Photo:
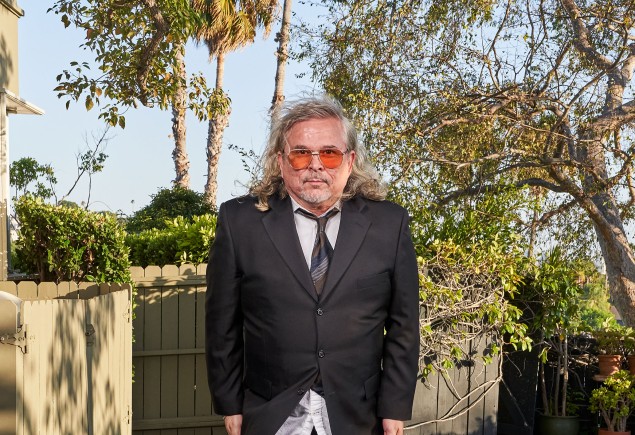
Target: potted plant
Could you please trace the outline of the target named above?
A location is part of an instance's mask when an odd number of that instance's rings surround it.
[[[538,421],[539,433],[546,435],[550,434],[565,435],[577,435],[579,430],[579,422],[576,416],[571,416],[567,393],[569,386],[569,372],[572,361],[570,353],[569,337],[577,333],[581,323],[579,306],[577,302],[581,293],[581,289],[576,280],[577,276],[574,265],[566,259],[557,247],[545,257],[541,264],[536,266],[532,275],[528,277],[523,297],[527,299],[527,306],[533,313],[531,325],[535,332],[540,361],[539,380],[542,403],[542,414]],[[546,373],[549,369],[553,372],[552,380],[553,385],[549,388]]]
[[[609,376],[621,369],[621,364],[624,351],[624,329],[620,327],[607,327],[606,329],[595,331],[593,334],[597,341],[599,356],[598,354],[599,376]]]
[[[620,370],[605,379],[603,385],[592,391],[590,402],[590,410],[600,412],[606,425],[606,429],[599,429],[598,435],[607,434],[618,435],[630,435],[631,432],[626,430],[626,426],[628,418],[635,408],[635,376],[624,370]]]

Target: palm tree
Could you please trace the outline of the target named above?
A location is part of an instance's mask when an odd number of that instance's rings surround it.
[[[173,137],[175,145],[172,155],[175,167],[175,171],[176,175],[173,184],[186,189],[190,189],[189,160],[186,148],[186,125],[185,120],[187,105],[186,101],[187,97],[186,81],[187,79],[184,58],[185,45],[183,44],[176,50],[175,67],[175,79],[180,81],[172,102],[172,125]]]
[[[279,46],[276,54],[277,58],[277,65],[275,78],[274,93],[270,110],[272,119],[277,116],[278,110],[284,101],[284,85],[286,69],[286,64],[288,57],[288,48],[290,28],[290,24],[292,5],[292,0],[284,0],[283,5],[283,12],[280,31],[276,36]]]
[[[269,34],[277,6],[277,0],[194,0],[193,7],[205,16],[207,24],[200,27],[196,35],[197,40],[204,42],[209,50],[210,60],[216,59],[216,68],[215,97],[221,102],[209,118],[207,146],[207,158],[208,168],[205,189],[205,199],[210,205],[215,206],[217,194],[217,182],[218,164],[222,146],[223,133],[228,124],[231,110],[228,97],[223,90],[224,67],[226,54],[253,42],[258,28],[264,29],[265,36]]]

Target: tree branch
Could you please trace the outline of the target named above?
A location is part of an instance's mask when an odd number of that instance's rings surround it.
[[[141,53],[136,75],[137,83],[140,89],[140,93],[139,98],[144,106],[148,104],[148,94],[147,81],[150,69],[150,65],[152,60],[159,51],[161,42],[170,30],[170,24],[165,20],[161,11],[155,0],[142,0],[142,3],[148,8],[154,25],[156,30],[148,44],[144,48]]]
[[[573,43],[578,51],[598,68],[604,70],[609,69],[612,64],[609,59],[599,53],[593,46],[591,40],[591,36],[581,16],[582,14],[574,0],[561,0],[560,2],[567,12],[570,18],[574,33]]]
[[[498,193],[509,186],[493,185],[480,185],[476,186],[473,186],[463,189],[456,190],[448,194],[434,203],[439,207],[444,206],[453,201],[459,198],[467,196],[473,196],[488,193]],[[537,186],[542,187],[554,192],[561,193],[568,192],[563,187],[539,178],[527,178],[529,179],[520,180],[514,183],[513,185],[518,188],[526,186]]]

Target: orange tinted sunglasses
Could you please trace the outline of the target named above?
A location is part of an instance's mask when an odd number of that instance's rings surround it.
[[[299,170],[307,168],[311,163],[313,156],[318,156],[323,166],[329,169],[337,169],[342,163],[344,154],[348,153],[349,149],[343,152],[335,148],[328,148],[317,151],[313,151],[306,149],[293,149],[287,154],[289,162],[293,169]]]

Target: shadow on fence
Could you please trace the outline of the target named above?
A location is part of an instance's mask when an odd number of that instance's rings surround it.
[[[37,433],[54,434],[125,434],[131,432],[131,383],[132,379],[131,354],[131,290],[129,286],[84,285],[43,283],[38,286],[32,282],[0,282],[0,290],[23,299],[17,331],[0,331],[5,338],[0,348],[0,397],[9,398],[10,405],[0,409],[0,433],[33,434]],[[0,304],[0,319],[15,315],[15,304]]]

